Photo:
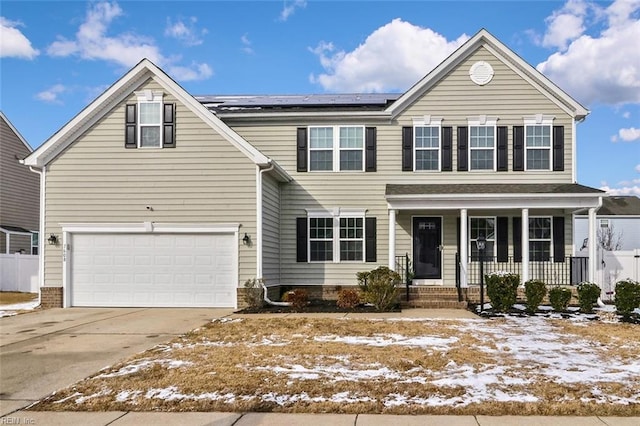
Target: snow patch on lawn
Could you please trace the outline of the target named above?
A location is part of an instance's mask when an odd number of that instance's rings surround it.
[[[444,338],[431,336],[408,337],[396,334],[377,334],[372,336],[340,336],[336,335],[320,336],[314,337],[314,341],[322,342],[343,343],[355,345],[363,345],[379,347],[394,346],[399,346],[420,347],[435,350],[445,351],[449,349],[451,344],[456,343],[459,339],[455,337]]]
[[[19,303],[6,305],[1,306],[0,314],[0,318],[5,317],[17,315],[18,311],[28,310],[32,310],[38,307],[40,303],[37,299],[36,300],[28,302]]]
[[[143,359],[136,363],[127,365],[112,373],[105,373],[95,376],[95,378],[107,378],[124,376],[134,374],[140,371],[150,368],[155,365],[160,365],[168,369],[174,369],[193,365],[193,362],[187,361],[168,359]]]

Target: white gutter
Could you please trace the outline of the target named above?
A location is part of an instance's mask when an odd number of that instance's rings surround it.
[[[270,305],[281,306],[289,306],[292,304],[288,302],[276,302],[269,299],[268,294],[268,290],[264,283],[262,275],[263,273],[263,193],[262,189],[263,179],[263,173],[274,170],[276,164],[269,160],[269,166],[263,169],[258,164],[256,177],[257,181],[256,186],[256,265],[256,277],[262,288],[264,293],[263,298],[266,303]]]
[[[46,175],[46,166],[42,166],[41,171],[29,165],[29,170],[40,175],[40,198],[39,203],[40,203],[39,226],[38,249],[39,258],[38,261],[39,265],[38,282],[39,287],[38,296],[38,305],[41,305],[41,288],[44,287],[44,277],[45,255],[44,251],[45,231],[45,197]]]

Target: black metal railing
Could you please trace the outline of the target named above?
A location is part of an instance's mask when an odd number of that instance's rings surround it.
[[[411,263],[410,258],[408,253],[404,254],[406,255],[395,256],[395,270],[401,277],[401,282],[405,284],[406,290],[406,300],[409,301],[409,287],[412,283],[412,278]]]

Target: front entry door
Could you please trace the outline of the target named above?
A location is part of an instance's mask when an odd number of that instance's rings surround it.
[[[415,276],[416,279],[442,279],[441,269],[442,229],[442,217],[413,217],[413,260]]]

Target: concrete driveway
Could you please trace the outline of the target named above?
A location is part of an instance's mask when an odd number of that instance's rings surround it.
[[[70,308],[46,310],[9,317],[0,318],[0,417],[26,406],[101,369],[204,324],[214,318],[219,318],[232,314],[232,309],[190,308],[179,309],[161,308]]]

